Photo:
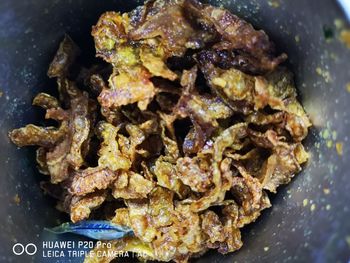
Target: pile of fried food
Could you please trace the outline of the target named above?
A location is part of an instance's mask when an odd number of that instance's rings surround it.
[[[57,127],[39,127],[31,124],[10,132],[10,139],[19,146],[37,145],[37,163],[41,172],[51,178],[42,184],[42,189],[59,200],[57,207],[69,214],[72,222],[88,219],[101,218],[132,228],[135,236],[113,241],[113,248],[95,248],[102,250],[125,250],[142,252],[142,259],[164,261],[187,262],[190,257],[198,257],[210,249],[215,249],[224,254],[235,251],[242,246],[240,229],[258,218],[262,210],[271,206],[267,192],[275,193],[278,186],[288,183],[295,174],[301,171],[301,165],[307,161],[308,155],[302,144],[311,124],[297,98],[292,74],[280,64],[286,60],[286,54],[276,56],[274,46],[264,31],[257,31],[251,25],[224,9],[202,4],[194,0],[152,0],[128,13],[108,12],[102,15],[92,31],[98,56],[108,63],[85,68],[78,64],[79,49],[67,35],[48,70],[49,77],[57,79],[59,99],[44,93],[38,94],[32,103],[47,110],[45,118],[58,122]],[[110,262],[110,258],[87,258],[86,262]]]

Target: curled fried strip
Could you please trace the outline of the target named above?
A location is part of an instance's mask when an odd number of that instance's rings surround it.
[[[60,104],[58,100],[54,97],[46,93],[39,93],[38,96],[37,94],[33,100],[32,104],[36,106],[39,106],[45,109],[57,108],[60,107]]]
[[[9,136],[13,143],[14,143],[20,147],[27,146],[31,146],[35,145],[45,147],[52,147],[64,137],[67,131],[67,126],[63,125],[58,129],[54,127],[41,127],[31,124],[30,124],[22,128],[12,130],[9,134]]]
[[[47,75],[51,78],[56,77],[65,77],[69,73],[70,67],[74,62],[76,58],[79,54],[80,50],[71,38],[67,35],[65,35],[64,39],[61,43],[57,52],[53,60],[50,65]]]
[[[87,140],[90,132],[90,122],[88,114],[89,114],[88,95],[85,93],[83,93],[82,96],[75,98],[71,100],[72,112],[72,118],[70,123],[72,131],[72,141],[70,147],[69,153],[67,156],[67,160],[72,167],[76,170],[80,168],[84,161],[82,154],[82,147],[83,143]]]

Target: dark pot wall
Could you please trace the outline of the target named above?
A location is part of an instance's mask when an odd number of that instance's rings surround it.
[[[347,262],[350,258],[350,157],[350,107],[350,94],[346,89],[346,84],[350,82],[350,50],[337,39],[340,29],[335,26],[335,19],[346,19],[334,0],[293,0],[250,0],[219,0],[210,2],[215,5],[222,5],[246,18],[257,27],[265,29],[276,43],[279,49],[288,53],[290,58],[290,65],[294,71],[302,101],[315,125],[306,143],[312,157],[304,171],[272,198],[273,208],[266,211],[256,223],[243,232],[244,247],[238,252],[226,257],[212,253],[195,262]],[[40,123],[44,113],[30,106],[33,95],[41,91],[49,91],[56,86],[46,78],[46,69],[64,33],[68,32],[84,50],[84,57],[93,54],[93,44],[89,31],[101,13],[108,10],[128,11],[143,1],[103,0],[37,0],[19,1],[1,0],[0,5],[0,93],[0,162],[0,262],[32,262],[69,262],[62,259],[43,259],[40,248],[42,240],[55,240],[43,231],[43,227],[56,225],[60,214],[53,209],[54,202],[42,195],[38,183],[42,178],[34,166],[34,149],[18,149],[10,143],[7,137],[8,130],[33,122]],[[14,256],[11,248],[16,242],[37,244],[39,248],[36,257]],[[342,155],[338,154],[335,148],[336,143],[344,145]],[[333,33],[333,37],[326,42],[324,28]],[[13,200],[17,193],[20,199],[19,205]]]

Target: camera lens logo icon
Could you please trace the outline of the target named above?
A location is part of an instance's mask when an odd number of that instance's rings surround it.
[[[25,253],[30,256],[36,254],[37,250],[37,246],[36,245],[32,243],[28,243],[28,244],[24,246],[24,245],[20,243],[15,243],[12,249],[14,254],[18,256],[23,254]]]

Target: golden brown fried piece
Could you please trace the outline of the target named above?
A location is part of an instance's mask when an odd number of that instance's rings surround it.
[[[10,132],[9,135],[13,143],[14,143],[20,147],[27,146],[38,145],[36,146],[50,147],[56,144],[60,139],[64,137],[67,129],[67,127],[63,126],[61,130],[53,127],[40,127],[30,124],[22,128],[16,129]]]
[[[69,211],[71,220],[73,223],[84,220],[84,219],[88,219],[92,210],[97,208],[102,205],[102,203],[106,200],[107,194],[106,192],[95,192],[82,197],[79,197],[75,196],[70,200],[69,207]]]
[[[191,190],[195,192],[207,192],[212,182],[212,175],[210,169],[210,161],[203,158],[197,158],[199,157],[192,158],[187,157],[183,158],[179,158],[176,163],[177,175],[179,179],[186,185],[190,186]]]
[[[118,131],[119,129],[108,123],[103,122],[99,124],[98,129],[103,141],[101,145],[101,149],[99,151],[99,158],[98,163],[100,167],[108,168],[113,171],[122,170],[127,170],[130,168],[131,164],[130,160],[121,154],[117,140]]]
[[[100,190],[107,189],[112,182],[117,178],[117,174],[107,168],[102,168],[98,167],[96,168],[88,168],[82,171],[76,172],[73,176],[69,191],[72,195],[79,196],[84,196],[87,194],[92,193],[96,190]]]
[[[116,199],[120,198],[125,199],[134,199],[147,198],[147,195],[151,192],[154,187],[154,183],[151,181],[145,178],[141,175],[130,171],[131,172],[125,172],[119,175],[112,188],[112,194]]]

